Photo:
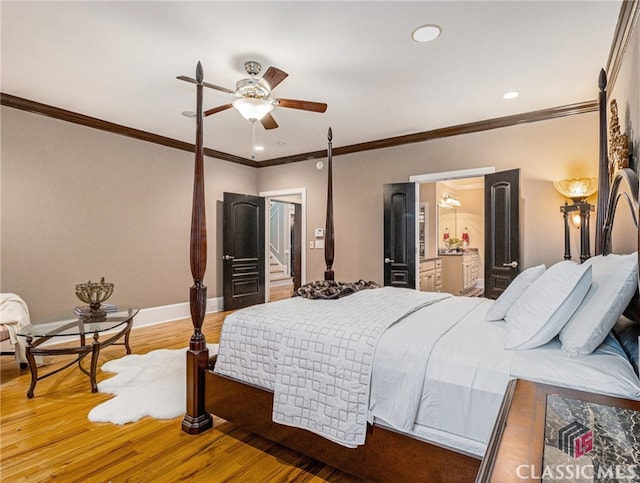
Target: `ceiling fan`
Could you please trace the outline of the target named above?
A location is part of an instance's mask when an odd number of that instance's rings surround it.
[[[250,77],[237,82],[235,91],[206,82],[202,82],[203,86],[233,95],[235,98],[232,102],[204,111],[203,115],[208,116],[235,107],[243,117],[252,122],[259,121],[265,129],[273,129],[279,126],[271,114],[271,112],[275,106],[324,113],[328,104],[315,102],[271,97],[272,90],[284,80],[289,74],[273,66],[269,67],[261,78],[256,77],[261,69],[260,63],[253,61],[247,61],[244,65],[245,70]],[[178,76],[177,79],[197,84],[195,79],[185,76]]]

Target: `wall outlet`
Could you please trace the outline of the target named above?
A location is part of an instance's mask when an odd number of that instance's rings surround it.
[[[318,249],[324,248],[324,240],[316,240],[315,244],[315,248]]]
[[[322,238],[324,235],[324,230],[321,228],[316,228],[315,231],[315,237],[320,238]]]

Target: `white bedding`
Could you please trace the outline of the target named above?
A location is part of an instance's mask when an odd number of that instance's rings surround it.
[[[446,446],[481,455],[489,438],[508,380],[515,377],[562,386],[640,400],[640,383],[629,363],[616,347],[617,342],[609,340],[589,356],[569,358],[563,354],[557,338],[540,348],[516,351],[504,349],[505,325],[503,321],[490,322],[485,320],[486,313],[494,301],[480,298],[453,297],[414,312],[389,328],[381,337],[374,357],[370,396],[370,416],[383,425],[424,438],[434,438]],[[216,366],[217,372],[273,391],[282,329],[277,327],[299,316],[302,303],[325,307],[340,301],[312,301],[295,298],[258,307],[264,317],[243,328],[234,328],[226,321],[246,318],[242,310],[227,318],[221,335],[220,353],[225,354],[225,346],[232,348],[233,356],[221,365],[220,354]],[[278,313],[278,324],[267,323],[265,317]],[[230,333],[240,334],[240,341],[224,341]]]
[[[256,351],[267,370],[262,374],[270,379],[266,384],[272,385],[274,391],[273,420],[279,423],[306,429],[348,447],[364,444],[369,413],[369,399],[372,363],[378,341],[385,329],[420,308],[452,296],[445,294],[430,293],[386,287],[374,290],[364,290],[338,300],[320,300],[292,299],[285,303],[251,307],[231,315],[226,321],[222,331],[216,372],[233,377],[252,378],[235,370],[241,368],[248,348],[260,345],[262,339],[269,341],[268,353],[274,357],[272,361],[264,360],[262,350]]]
[[[370,409],[374,417],[397,429],[407,431],[412,430],[421,401],[426,371],[433,363],[429,357],[442,339],[455,330],[456,325],[472,314],[483,299],[462,297],[452,297],[430,307],[428,311],[421,310],[409,316],[401,322],[389,328],[381,338],[375,357],[371,386]]]
[[[486,312],[495,301],[484,299],[470,299],[479,301],[474,308],[442,335],[429,355],[428,365],[420,389],[420,402],[412,424],[410,420],[397,421],[389,417],[395,409],[377,412],[378,406],[374,405],[374,415],[384,425],[417,434],[423,438],[435,437],[447,446],[482,456],[490,436],[508,381],[517,378],[633,399],[640,400],[640,382],[616,340],[610,336],[592,355],[574,358],[565,355],[557,338],[538,348],[526,350],[504,350],[506,330],[504,321],[485,321]],[[419,351],[407,356],[407,348],[418,347],[416,340],[429,336],[432,325],[441,325],[435,319],[436,311],[459,310],[459,305],[470,300],[463,297],[456,297],[419,311],[387,330],[381,339],[374,363],[372,387],[372,401],[377,401],[384,389],[382,379],[406,377],[404,368],[396,367],[396,375],[390,374],[395,366],[388,354],[403,353],[405,357],[404,365],[414,367],[407,359],[414,356],[419,361],[425,358]]]

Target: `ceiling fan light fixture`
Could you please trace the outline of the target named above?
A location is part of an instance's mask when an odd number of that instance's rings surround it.
[[[233,107],[237,109],[244,118],[250,121],[258,121],[273,110],[273,105],[269,102],[263,99],[243,97],[234,100],[232,103]]]

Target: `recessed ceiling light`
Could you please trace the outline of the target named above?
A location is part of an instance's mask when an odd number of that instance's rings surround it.
[[[514,99],[518,97],[519,97],[519,92],[515,91],[509,91],[511,92],[506,92],[502,97],[507,100]]]
[[[282,147],[287,145],[287,142],[283,141],[278,141],[277,140],[276,145]]]
[[[255,145],[254,148],[255,151],[264,151],[264,146],[259,145]]]
[[[186,117],[190,118],[194,118],[196,117],[196,113],[193,111],[182,111],[181,114]]]
[[[424,25],[415,29],[412,34],[413,40],[423,43],[432,41],[439,37],[441,33],[441,29],[439,26],[430,24],[431,25]]]

